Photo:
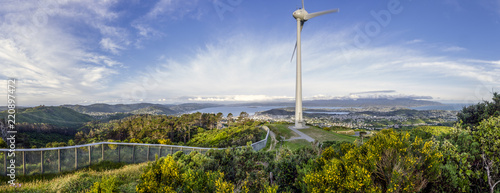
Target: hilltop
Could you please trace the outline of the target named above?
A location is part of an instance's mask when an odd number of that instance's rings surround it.
[[[94,118],[88,115],[80,113],[72,109],[60,106],[59,107],[49,106],[38,106],[36,107],[20,109],[17,109],[16,118],[16,123],[42,124],[47,124],[60,127],[78,128],[88,122],[94,120]],[[7,117],[7,112],[5,111],[0,112],[0,117]]]
[[[137,114],[170,115],[177,114],[210,107],[221,106],[214,104],[207,104],[189,103],[177,105],[167,104],[138,103],[136,104],[117,104],[113,105],[109,104],[97,103],[98,104],[84,105],[61,105],[74,110],[78,112],[94,116],[105,115],[109,114],[124,113]]]

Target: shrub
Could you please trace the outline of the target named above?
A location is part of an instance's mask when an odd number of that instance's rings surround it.
[[[117,178],[113,176],[105,178],[103,177],[101,181],[95,182],[90,191],[88,192],[91,193],[113,193],[118,192],[118,183],[116,179]]]
[[[307,175],[302,179],[306,185],[307,192],[328,192],[333,190],[343,192],[417,192],[426,186],[428,182],[437,179],[440,173],[439,168],[442,155],[435,149],[433,141],[424,141],[418,137],[411,141],[409,133],[397,133],[391,130],[383,130],[366,143],[358,147],[353,147],[340,158],[335,158],[335,154],[331,149],[324,152],[325,158],[334,157],[326,162],[326,163],[320,170]]]

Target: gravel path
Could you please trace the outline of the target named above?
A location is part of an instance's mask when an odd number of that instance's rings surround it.
[[[289,126],[288,128],[296,133],[300,135],[300,137],[294,137],[286,140],[284,141],[289,141],[297,139],[304,139],[310,142],[314,142],[314,140],[316,140],[311,137],[307,135],[302,132],[301,132],[297,129],[294,128],[294,126]]]
[[[271,143],[268,151],[269,151],[275,148],[277,142],[276,137],[276,135],[270,130],[269,129],[270,133]]]

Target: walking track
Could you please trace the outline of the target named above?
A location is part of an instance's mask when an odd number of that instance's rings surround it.
[[[295,126],[289,126],[291,127],[287,127],[291,130],[300,135],[300,137],[295,137],[285,140],[288,141],[299,139],[304,139],[310,142],[314,142],[316,140],[311,137],[307,135],[295,128],[293,127]]]

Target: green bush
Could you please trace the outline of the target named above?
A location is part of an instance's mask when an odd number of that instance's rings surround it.
[[[151,163],[144,171],[140,178],[140,182],[136,187],[137,192],[234,192],[234,185],[224,180],[224,173],[217,171],[207,171],[201,170],[197,164],[190,163],[208,159],[204,155],[193,153],[185,155],[181,152],[177,153],[160,159]],[[200,165],[202,162],[198,162]]]
[[[418,137],[413,140],[410,139],[409,133],[397,133],[391,130],[383,130],[359,147],[343,147],[349,149],[341,158],[336,158],[335,151],[327,150],[323,152],[322,162],[327,164],[322,166],[320,170],[308,174],[302,179],[308,192],[327,192],[331,191],[350,192],[417,192],[422,190],[426,186],[428,182],[436,180],[440,176],[439,166],[440,168],[442,154],[437,151],[435,145],[432,141],[424,141]]]
[[[104,177],[100,180],[102,181],[95,182],[90,191],[88,192],[91,193],[114,193],[118,192],[118,184],[117,180],[115,176],[111,176],[109,177]]]

